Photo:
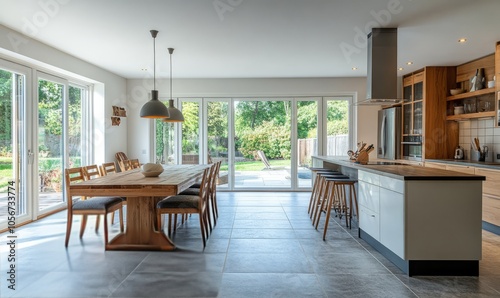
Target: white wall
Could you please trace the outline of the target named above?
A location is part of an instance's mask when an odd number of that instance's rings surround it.
[[[303,79],[173,79],[173,97],[226,97],[279,96],[326,96],[352,94],[359,100],[366,99],[366,78],[307,78]],[[140,107],[148,100],[151,87],[151,80],[145,79],[127,80],[127,88],[129,113],[128,118],[128,155],[139,158],[141,162],[150,162],[154,161],[150,154],[151,120],[139,118]],[[357,116],[357,140],[362,140],[367,143],[376,145],[377,110],[381,107],[367,106],[356,106]],[[169,80],[157,80],[157,87],[161,97],[169,98]],[[375,159],[375,154],[370,157]]]
[[[114,154],[118,151],[127,152],[127,120],[122,121],[121,126],[111,126],[112,104],[126,107],[126,80],[121,77],[103,69],[23,35],[4,26],[0,25],[0,58],[8,60],[54,74],[58,73],[72,77],[76,79],[94,83],[96,104],[101,106],[96,109],[99,113],[96,117],[96,137],[93,141],[96,147],[95,162],[99,163],[114,160]]]

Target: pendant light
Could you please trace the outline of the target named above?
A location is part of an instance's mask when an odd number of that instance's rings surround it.
[[[156,49],[155,42],[158,31],[156,30],[150,30],[151,35],[154,41],[154,52],[153,50],[154,56],[154,88],[151,92],[152,97],[151,100],[144,104],[141,109],[140,113],[140,117],[145,118],[169,118],[169,113],[168,108],[159,100],[158,96],[158,92],[156,89],[156,79],[155,72],[156,74],[155,49]]]
[[[174,106],[174,101],[172,97],[172,54],[174,50],[173,48],[168,48],[168,49],[170,56],[170,96],[168,109],[170,117],[162,120],[164,121],[162,122],[183,122],[184,118],[182,112]]]

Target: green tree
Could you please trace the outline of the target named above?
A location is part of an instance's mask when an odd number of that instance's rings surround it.
[[[182,102],[182,112],[184,116],[185,120],[182,124],[182,153],[187,154],[195,154],[199,152],[199,115],[199,104],[196,102]]]
[[[333,101],[328,101],[327,118],[327,131],[328,135],[348,134],[348,112],[349,110],[348,101],[344,100],[337,100]]]
[[[12,147],[11,148],[12,132],[12,73],[0,69],[0,152],[11,153]]]

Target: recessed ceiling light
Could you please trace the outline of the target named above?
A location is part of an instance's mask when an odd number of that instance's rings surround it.
[[[405,64],[409,65],[413,65],[413,63],[414,62],[410,61]]]
[[[397,69],[399,70],[400,71],[404,70],[405,69],[401,67]]]
[[[461,38],[457,41],[460,43],[464,43],[468,40],[465,38]]]
[[[354,71],[358,69],[357,67],[352,67],[353,72]]]

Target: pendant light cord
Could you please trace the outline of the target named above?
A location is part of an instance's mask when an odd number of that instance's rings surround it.
[[[172,56],[174,49],[175,48],[168,48],[168,51],[170,55],[170,97],[171,101],[173,99],[172,96],[172,83],[173,79],[172,72]]]
[[[156,61],[155,63],[156,57],[156,52],[155,54],[156,47],[155,45],[156,37],[153,38],[154,42],[154,51],[153,49],[154,55],[154,67],[153,65],[154,73],[154,88],[152,89],[156,90],[156,79],[155,75],[156,71]]]

